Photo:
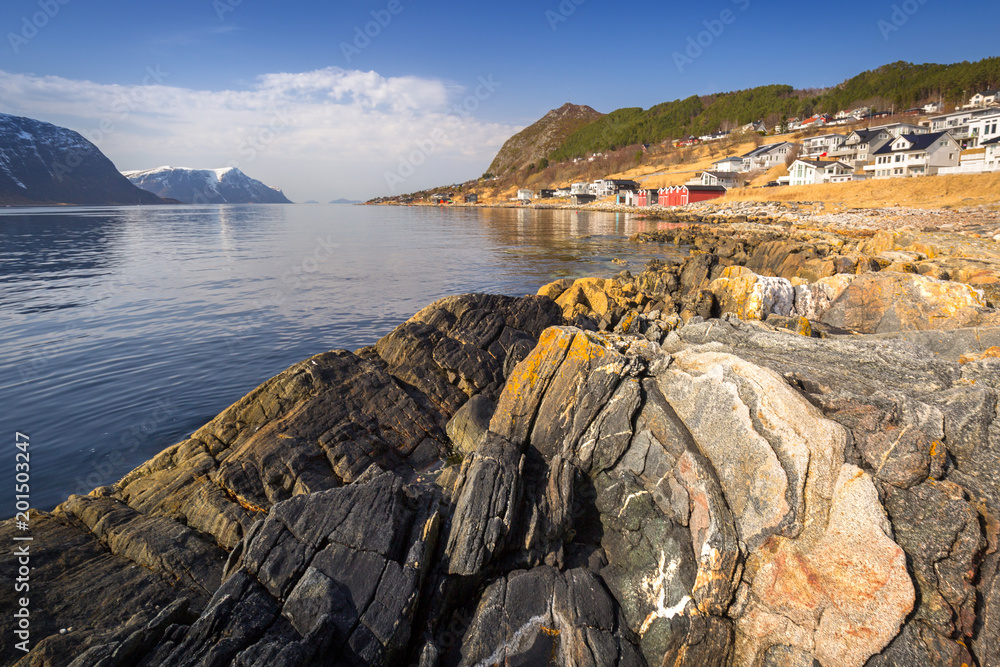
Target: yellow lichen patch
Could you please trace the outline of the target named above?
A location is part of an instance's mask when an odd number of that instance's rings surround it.
[[[963,365],[975,361],[980,361],[986,358],[1000,358],[1000,347],[994,346],[981,352],[962,355],[959,359],[959,363]]]
[[[636,311],[632,311],[624,316],[620,322],[621,331],[626,334],[631,333],[632,326],[635,322],[637,315]]]
[[[608,351],[602,346],[598,344],[586,335],[577,335],[570,346],[566,356],[566,361],[571,362],[585,362],[605,357]]]
[[[548,348],[567,349],[575,336],[568,336],[561,330],[557,328],[549,328],[543,332],[535,349],[529,357],[516,366],[504,389],[504,394],[510,394],[513,399],[518,400],[535,387],[540,378],[538,370],[546,361]]]

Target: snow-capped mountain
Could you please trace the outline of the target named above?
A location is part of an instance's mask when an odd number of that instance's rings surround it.
[[[134,185],[164,198],[171,198],[187,203],[202,204],[290,203],[282,192],[246,175],[237,168],[209,169],[177,168],[167,166],[149,170],[122,172]]]
[[[160,198],[136,187],[120,174],[113,164],[96,146],[74,131],[30,118],[0,114],[0,204],[14,205],[51,203],[86,205],[143,204],[163,204]]]

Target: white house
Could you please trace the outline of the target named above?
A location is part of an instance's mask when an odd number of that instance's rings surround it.
[[[828,157],[859,167],[864,165],[869,161],[871,153],[892,139],[892,135],[884,129],[863,129],[851,132],[837,149],[829,152]]]
[[[731,133],[727,131],[720,131],[711,134],[701,135],[698,139],[703,142],[707,142],[718,141],[724,139]]]
[[[700,179],[696,182],[701,185],[712,186],[720,185],[728,189],[742,186],[743,180],[735,171],[702,171]]]
[[[880,130],[885,130],[894,137],[898,137],[907,134],[925,134],[931,131],[928,127],[914,124],[897,122],[873,127],[869,129]]]
[[[932,102],[924,105],[923,104],[922,111],[927,114],[936,114],[940,112],[942,107],[940,103],[936,102]]]
[[[1000,111],[995,111],[991,113],[982,115],[972,119],[968,124],[969,130],[968,134],[969,136],[968,148],[975,148],[999,135],[998,128],[1000,128]]]
[[[846,139],[848,135],[838,134],[826,134],[803,139],[802,152],[803,157],[812,157],[819,156],[837,149]]]
[[[976,94],[971,97],[967,107],[983,107],[1000,103],[1000,91],[996,90],[988,90]]]
[[[590,194],[589,188],[591,184],[585,183],[573,183],[571,186],[571,195],[583,195]]]
[[[749,171],[757,169],[769,169],[780,164],[783,164],[793,150],[800,148],[800,145],[790,142],[781,142],[762,146],[755,149],[742,156],[743,162],[743,171]]]
[[[719,172],[738,172],[742,170],[743,164],[743,157],[731,156],[712,163],[712,171]]]
[[[523,202],[527,201],[530,202],[534,197],[534,191],[527,189],[520,189],[517,193],[517,199]]]
[[[971,126],[979,118],[996,113],[996,109],[988,108],[981,108],[977,109],[969,109],[932,117],[928,119],[931,132],[948,131],[954,139],[964,143],[966,147],[971,147]]]
[[[902,135],[873,152],[875,164],[865,166],[865,171],[873,173],[875,178],[888,178],[932,175],[938,173],[941,168],[958,166],[961,148],[949,132],[938,132],[921,135]]]
[[[841,177],[853,174],[854,169],[850,165],[837,161],[798,159],[789,166],[789,185],[809,185],[830,182],[835,177]]]
[[[986,150],[984,164],[987,171],[1000,171],[1000,136],[989,141],[983,144]]]

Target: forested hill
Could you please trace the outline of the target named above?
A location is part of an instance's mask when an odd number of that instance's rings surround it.
[[[815,113],[831,113],[860,106],[881,110],[904,109],[940,99],[946,104],[959,104],[977,91],[1000,87],[1000,56],[977,61],[952,64],[914,64],[901,61],[864,72],[832,88],[799,90],[786,85],[773,85],[705,96],[694,96],[657,105],[647,110],[639,108],[624,108],[603,116],[572,133],[549,157],[553,161],[560,161],[596,151],[610,150],[633,144],[661,142],[665,139],[704,134],[738,127],[753,121],[763,120],[771,127],[779,123],[782,117],[806,117]]]

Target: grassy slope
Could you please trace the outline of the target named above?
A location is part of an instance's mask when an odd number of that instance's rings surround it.
[[[958,207],[1000,204],[1000,172],[979,174],[943,175],[925,177],[872,180],[838,184],[827,184],[773,188],[745,188],[731,190],[721,201],[799,201],[822,202],[844,209],[853,208],[903,206],[918,208]]]

